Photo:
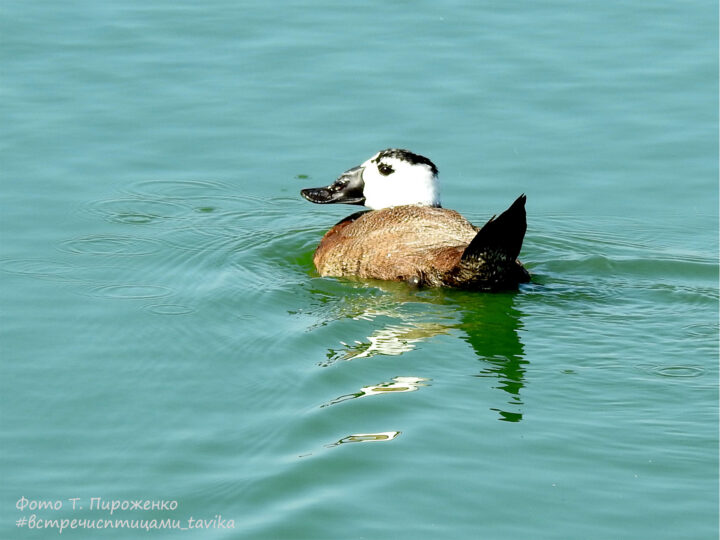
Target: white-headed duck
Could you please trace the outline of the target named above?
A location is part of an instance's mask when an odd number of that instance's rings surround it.
[[[339,222],[325,234],[314,254],[314,264],[321,276],[354,277],[407,282],[415,286],[450,287],[478,290],[501,290],[516,289],[519,283],[530,281],[530,275],[517,259],[526,230],[525,195],[521,195],[504,213],[490,219],[480,230],[455,211],[442,208],[440,202],[437,167],[427,158],[402,149],[386,149],[376,154],[361,165],[348,170],[328,187],[303,189],[301,193],[304,198],[317,204],[340,203],[363,205],[371,209],[353,214]]]

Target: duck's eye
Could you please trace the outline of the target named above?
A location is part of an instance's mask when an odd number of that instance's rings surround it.
[[[378,164],[378,170],[382,176],[387,176],[394,172],[394,170],[391,165],[382,162]]]

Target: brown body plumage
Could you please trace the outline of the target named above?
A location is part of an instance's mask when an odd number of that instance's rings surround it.
[[[529,274],[517,261],[496,250],[488,249],[474,257],[462,257],[468,246],[477,235],[479,230],[457,212],[447,209],[413,205],[405,205],[370,211],[350,216],[336,225],[325,234],[314,255],[315,266],[322,276],[346,277],[350,276],[384,280],[403,281],[420,286],[442,286],[491,290],[511,288],[529,280]]]

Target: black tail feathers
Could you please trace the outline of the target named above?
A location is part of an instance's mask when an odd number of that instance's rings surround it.
[[[497,217],[493,216],[481,229],[465,250],[462,256],[463,262],[479,258],[483,259],[501,257],[513,261],[517,258],[520,252],[527,227],[525,207],[526,197],[523,193],[510,207]]]

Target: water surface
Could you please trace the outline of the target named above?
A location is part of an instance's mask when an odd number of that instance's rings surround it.
[[[93,520],[111,516],[89,506],[90,499],[178,501],[176,510],[118,511],[120,518],[210,520],[203,530],[76,529],[62,532],[75,538],[199,538],[296,539],[351,538],[565,538],[702,539],[718,537],[718,269],[717,4],[706,2],[511,3],[317,4],[126,2],[106,4],[77,0],[61,4],[6,2],[0,22],[2,191],[0,272],[2,357],[2,538],[53,537],[15,524],[25,516]],[[317,277],[311,254],[325,230],[357,207],[318,207],[299,199],[299,188],[324,184],[387,146],[407,147],[432,158],[440,170],[444,203],[480,225],[526,192],[529,227],[521,256],[534,278],[517,292],[494,295]],[[18,510],[19,498],[65,501],[60,510]]]

